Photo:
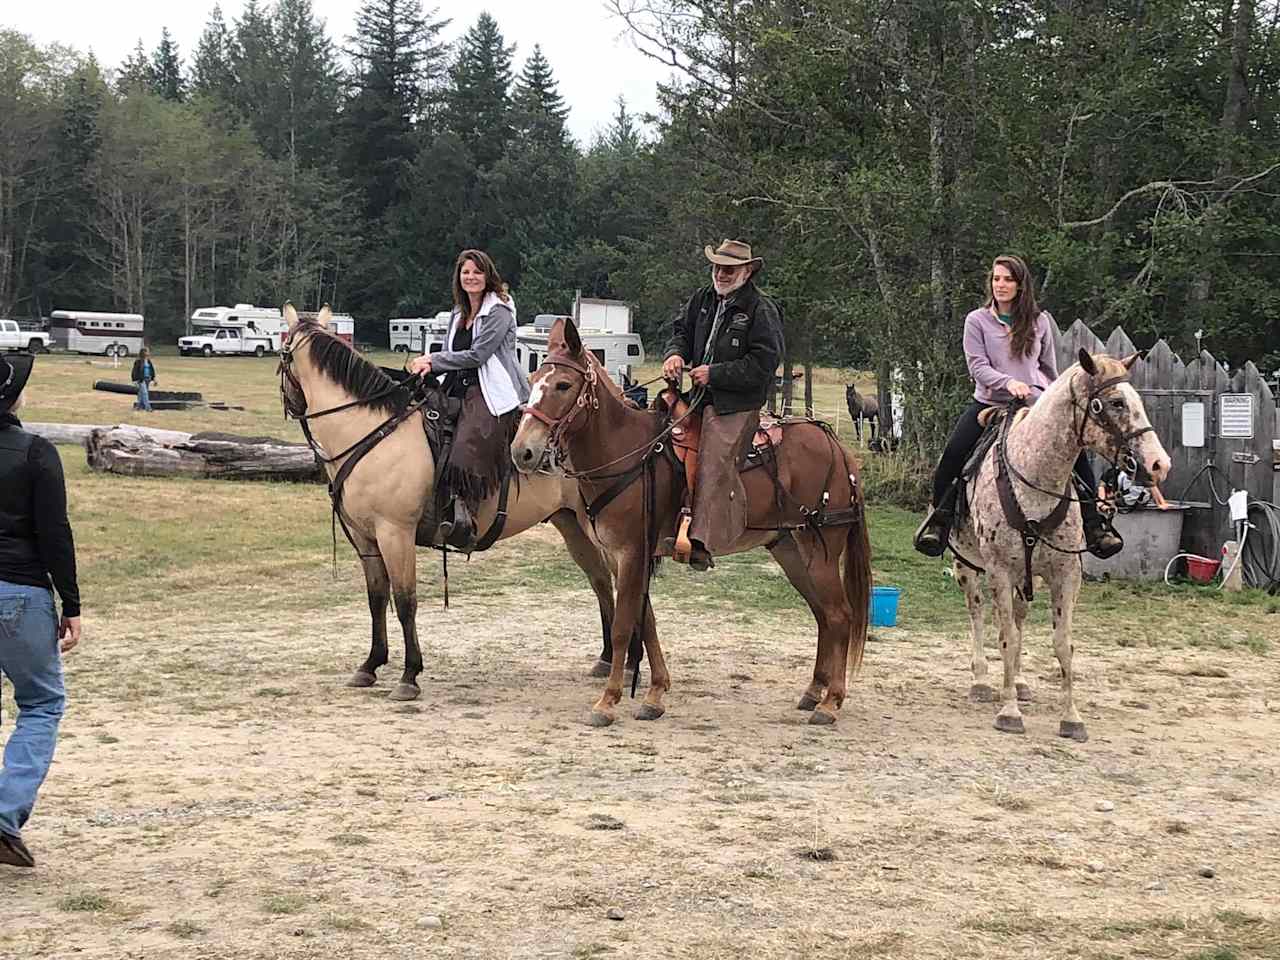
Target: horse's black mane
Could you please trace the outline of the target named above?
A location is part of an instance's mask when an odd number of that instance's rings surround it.
[[[311,361],[318,370],[357,399],[367,402],[367,408],[389,414],[402,413],[410,401],[409,390],[377,366],[360,355],[348,344],[314,321],[303,320],[298,323],[298,332],[308,333],[307,344]]]

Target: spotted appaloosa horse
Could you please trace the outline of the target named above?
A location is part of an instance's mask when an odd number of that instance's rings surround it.
[[[999,443],[993,445],[971,484],[967,515],[954,531],[952,543],[959,555],[985,570],[999,626],[999,637],[1004,669],[1001,708],[995,719],[996,730],[1020,734],[1025,730],[1018,700],[1029,700],[1032,693],[1021,677],[1022,632],[1028,605],[1023,589],[1031,576],[1040,576],[1048,586],[1052,605],[1055,653],[1062,672],[1062,715],[1058,734],[1082,742],[1089,736],[1074,703],[1072,618],[1081,582],[1082,521],[1078,504],[1071,501],[1060,524],[1031,550],[1030,570],[1027,566],[1027,540],[1007,514],[998,487],[1002,451]],[[1080,351],[1078,364],[1065,371],[1009,430],[1004,450],[1011,490],[1025,519],[1040,520],[1049,517],[1071,490],[1072,467],[1083,448],[1114,461],[1129,456],[1157,482],[1167,476],[1171,460],[1150,425],[1141,399],[1127,377],[1137,355],[1122,360]],[[957,559],[955,576],[965,591],[971,625],[973,683],[969,695],[976,700],[993,700],[983,649],[983,617],[980,575]]]

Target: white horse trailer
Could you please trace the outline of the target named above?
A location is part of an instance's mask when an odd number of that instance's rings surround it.
[[[391,349],[396,352],[419,353],[436,353],[444,349],[451,315],[448,311],[438,313],[434,318],[392,318],[389,322],[389,339]]]
[[[70,352],[122,357],[138,353],[144,345],[144,333],[145,321],[143,315],[137,314],[54,310],[50,316],[50,331],[54,345]]]

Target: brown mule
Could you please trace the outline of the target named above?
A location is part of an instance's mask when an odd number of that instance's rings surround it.
[[[593,724],[611,724],[622,695],[625,639],[638,624],[650,663],[650,684],[637,718],[655,719],[664,713],[663,697],[671,685],[647,594],[651,564],[658,537],[674,535],[682,497],[682,469],[666,452],[669,418],[663,414],[638,410],[625,403],[593,354],[584,350],[574,325],[558,321],[550,332],[548,361],[533,375],[531,395],[512,445],[512,459],[523,472],[535,471],[549,449],[566,456],[579,482],[600,541],[615,566],[617,589],[611,669],[605,690],[592,709]],[[855,459],[822,424],[802,420],[785,424],[785,441],[773,451],[773,463],[743,473],[748,502],[748,528],[727,553],[765,546],[813,611],[818,627],[817,655],[812,679],[798,706],[813,711],[812,723],[834,723],[846,695],[847,672],[860,666],[866,641],[871,580],[870,547]]]
[[[403,701],[420,696],[417,678],[423,667],[416,629],[416,550],[420,520],[431,501],[435,473],[431,450],[424,432],[423,414],[391,378],[327,330],[328,306],[312,321],[300,320],[292,305],[285,304],[284,315],[289,325],[282,351],[280,368],[282,399],[287,413],[302,421],[305,433],[324,460],[331,480],[340,473],[352,450],[379,432],[384,433],[343,477],[338,516],[362,562],[372,622],[371,648],[367,658],[357,669],[347,685],[366,688],[376,682],[376,671],[388,662],[386,615],[389,598],[393,599],[404,637],[405,660],[402,678],[389,696]],[[590,532],[581,495],[574,481],[544,473],[512,482],[500,539],[507,539],[548,520],[558,529],[578,566],[585,572],[598,600],[605,639],[602,657],[612,658],[613,586],[608,561]],[[497,493],[481,503],[476,519],[479,531],[489,531],[499,510]]]

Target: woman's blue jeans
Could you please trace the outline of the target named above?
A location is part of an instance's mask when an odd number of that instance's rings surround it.
[[[151,412],[152,408],[149,397],[149,382],[145,381],[135,381],[137,388],[137,402],[135,405],[135,409]]]
[[[3,768],[0,772],[0,832],[17,837],[29,817],[54,756],[59,723],[65,709],[65,694],[54,604],[50,589],[0,581],[0,671],[12,683],[18,710],[16,725],[4,746]]]

